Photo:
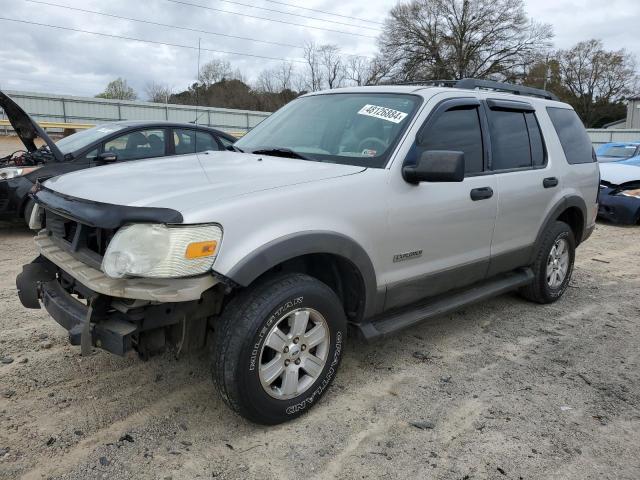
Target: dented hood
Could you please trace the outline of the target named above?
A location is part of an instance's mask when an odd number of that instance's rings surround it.
[[[39,125],[19,106],[9,97],[0,90],[0,106],[11,124],[15,132],[29,152],[33,152],[38,149],[34,142],[35,138],[39,137],[45,142],[56,161],[64,161],[64,156],[53,141]]]
[[[197,204],[215,204],[221,200],[271,189],[353,174],[363,171],[364,167],[352,166],[225,151],[178,156],[126,162],[70,173],[47,181],[44,187],[67,196],[104,203],[131,206],[171,208],[187,214]]]

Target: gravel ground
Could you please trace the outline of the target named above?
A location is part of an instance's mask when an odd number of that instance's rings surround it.
[[[108,479],[181,479],[204,478],[241,479],[321,478],[548,479],[640,479],[640,312],[639,229],[599,225],[592,239],[579,249],[574,279],[562,301],[539,307],[510,294],[438,319],[374,345],[351,341],[336,380],[323,399],[310,413],[289,424],[269,428],[252,425],[228,411],[212,387],[206,352],[177,360],[168,354],[145,362],[99,352],[84,358],[67,343],[65,332],[41,310],[25,310],[18,302],[13,281],[21,266],[35,255],[29,233],[16,226],[0,228],[0,405],[0,478]]]

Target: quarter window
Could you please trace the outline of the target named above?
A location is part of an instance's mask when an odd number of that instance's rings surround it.
[[[574,110],[554,107],[547,107],[547,111],[557,133],[566,158],[569,164],[587,163],[596,161],[591,142],[582,123]]]
[[[532,160],[533,166],[536,167],[546,165],[546,152],[540,128],[534,113],[532,112],[526,112],[525,115],[529,136]]]
[[[465,160],[465,173],[478,173],[483,171],[483,144],[478,109],[474,108],[455,108],[442,113],[426,131],[419,136],[415,162],[423,151],[433,150],[463,151]]]

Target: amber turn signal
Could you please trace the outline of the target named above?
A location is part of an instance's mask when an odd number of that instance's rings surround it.
[[[190,243],[187,247],[185,254],[185,258],[190,259],[194,259],[211,256],[215,254],[217,246],[217,241],[204,241],[202,242],[196,242]]]

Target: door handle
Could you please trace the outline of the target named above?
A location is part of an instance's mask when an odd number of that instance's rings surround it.
[[[557,186],[559,182],[557,178],[555,177],[548,177],[543,179],[543,187],[546,188],[551,188]]]
[[[481,188],[476,188],[471,190],[470,194],[471,200],[475,201],[492,198],[491,197],[493,196],[493,192],[492,188],[488,187],[485,187]]]

